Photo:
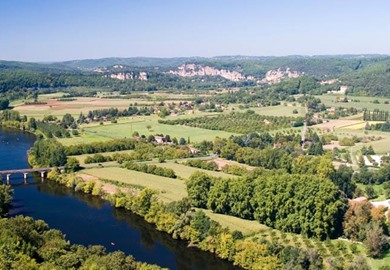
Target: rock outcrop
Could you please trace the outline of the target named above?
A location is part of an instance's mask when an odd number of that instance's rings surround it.
[[[241,73],[237,71],[233,71],[222,69],[217,69],[213,67],[194,64],[185,64],[178,67],[177,70],[170,70],[169,73],[183,77],[207,76],[219,76],[224,78],[228,80],[235,81],[253,80],[255,79],[251,76],[246,76]]]
[[[106,76],[110,78],[121,80],[138,80],[147,81],[148,79],[147,73],[145,72],[140,72],[137,74],[133,72],[120,72],[116,73],[111,73],[107,75]]]
[[[266,83],[270,84],[282,82],[280,81],[291,78],[295,78],[299,77],[303,75],[303,73],[296,71],[291,71],[289,67],[284,70],[280,68],[276,69],[278,70],[270,70],[266,73],[265,78],[258,82],[262,83]]]

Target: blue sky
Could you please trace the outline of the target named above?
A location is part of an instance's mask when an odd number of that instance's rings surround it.
[[[371,53],[390,54],[390,1],[384,0],[365,1],[361,0],[271,0],[267,1],[255,0],[128,0],[0,0],[0,59],[5,60],[32,61],[58,61],[76,59],[111,57],[132,57],[139,56],[162,57],[239,55],[275,56],[290,55],[356,54]]]

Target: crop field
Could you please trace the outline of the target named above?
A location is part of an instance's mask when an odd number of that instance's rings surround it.
[[[165,202],[170,202],[179,200],[187,196],[186,187],[184,181],[176,179],[168,178],[130,170],[125,169],[116,167],[111,167],[107,168],[96,168],[81,170],[80,173],[94,176],[99,178],[104,179],[112,180],[128,184],[140,186],[153,189],[159,191],[158,197]]]
[[[337,107],[352,108],[350,107],[356,108],[361,110],[365,108],[366,109],[373,111],[371,110],[377,109],[381,110],[390,111],[390,105],[388,104],[384,104],[385,100],[386,101],[390,102],[389,98],[366,97],[356,96],[348,96],[348,99],[352,101],[347,103],[341,102],[336,102],[337,95],[322,95],[320,96],[316,96],[316,98],[319,98],[326,106],[331,107]],[[376,104],[372,102],[376,99],[379,103],[380,104]],[[341,98],[344,96],[340,96]]]
[[[222,172],[205,170],[188,166],[176,163],[169,161],[170,162],[162,163],[150,163],[160,167],[173,169],[175,171],[176,175],[184,179],[188,179],[193,172],[199,171],[204,172],[214,177],[231,178],[237,178],[237,176],[228,174]]]
[[[39,101],[45,102],[48,104],[36,104],[28,105],[22,104],[16,105],[14,109],[20,112],[21,115],[25,115],[39,119],[46,115],[52,115],[60,117],[68,113],[72,114],[74,116],[78,116],[81,112],[85,114],[91,110],[101,109],[105,109],[113,107],[120,109],[120,110],[127,109],[133,101],[124,99],[108,99],[92,98],[80,97],[73,101],[58,101],[57,99],[49,98],[40,98]]]

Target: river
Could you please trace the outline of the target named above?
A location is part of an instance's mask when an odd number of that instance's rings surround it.
[[[28,176],[28,184],[23,184],[23,174],[10,176],[14,191],[14,200],[9,214],[13,216],[21,214],[30,216],[36,219],[43,219],[50,227],[61,230],[72,243],[87,245],[92,245],[96,244],[105,246],[108,251],[121,250],[127,254],[131,254],[138,260],[173,269],[219,269],[223,270],[236,269],[231,263],[217,258],[210,253],[201,251],[195,248],[187,248],[187,242],[175,240],[167,234],[156,230],[153,225],[146,222],[140,217],[133,214],[128,211],[111,207],[108,203],[97,197],[73,191],[56,183],[46,180],[42,182],[39,176]],[[35,139],[33,135],[15,130],[0,128],[0,170],[17,169],[27,168],[27,151],[32,145]]]

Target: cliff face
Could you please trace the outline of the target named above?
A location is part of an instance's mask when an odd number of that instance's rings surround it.
[[[146,81],[148,80],[147,73],[145,72],[140,72],[137,74],[133,72],[119,72],[117,73],[113,73],[106,75],[107,77],[120,80],[139,80]]]
[[[239,72],[237,71],[233,71],[222,69],[217,69],[209,66],[205,66],[193,64],[185,64],[178,67],[177,70],[170,70],[169,73],[183,77],[206,76],[219,76],[232,81],[237,81],[252,80],[255,79],[251,76],[245,76]]]
[[[266,73],[265,78],[258,82],[271,84],[274,83],[278,83],[282,81],[283,80],[291,78],[295,78],[299,77],[303,75],[303,73],[296,71],[291,71],[289,67],[284,70],[280,68],[276,70],[270,70]]]

